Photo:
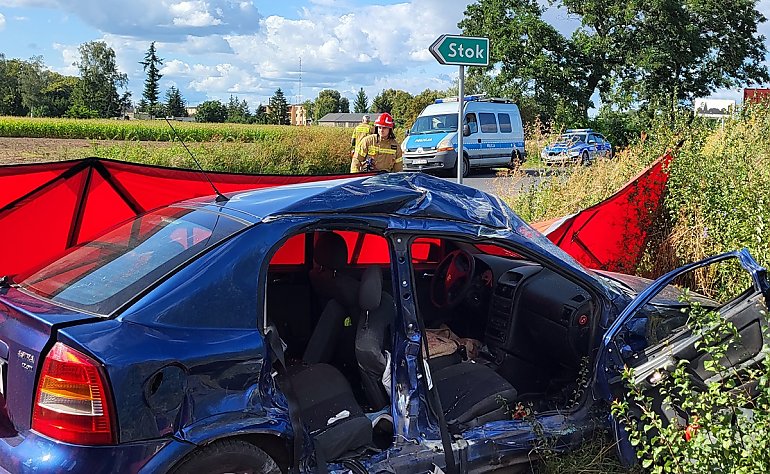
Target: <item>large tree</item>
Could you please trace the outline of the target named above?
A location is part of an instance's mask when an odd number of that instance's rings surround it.
[[[166,94],[165,112],[172,117],[187,117],[188,115],[185,102],[178,88],[171,86]]]
[[[566,37],[542,19],[543,8],[537,0],[480,0],[467,8],[460,26],[466,35],[491,37],[490,65],[486,70],[471,68],[471,75],[484,75],[475,78],[489,94],[509,96],[524,104],[525,110],[532,109],[548,118],[570,108],[584,117],[592,106],[591,97],[597,92],[604,101],[629,106],[654,104],[665,98],[686,102],[721,88],[768,80],[767,69],[762,64],[766,51],[763,37],[757,34],[757,25],[766,19],[757,11],[757,0],[737,0],[729,3],[706,0],[554,0],[554,4],[580,20],[581,26]]]
[[[279,87],[269,101],[267,117],[267,122],[271,124],[284,125],[290,125],[289,109],[287,101],[284,94]]]
[[[93,111],[97,116],[105,118],[121,115],[125,102],[126,95],[120,96],[117,90],[126,86],[128,82],[127,74],[118,72],[114,50],[102,41],[93,41],[79,45],[80,60],[74,64],[79,69],[81,80],[75,94],[74,104],[80,109]]]
[[[208,101],[205,101],[197,106],[195,117],[197,122],[207,122],[220,123],[225,122],[227,115],[227,109],[224,104],[217,100],[212,100]]]
[[[241,101],[231,95],[227,105],[227,122],[236,123],[249,123],[251,120],[251,115],[247,101],[245,99]]]
[[[320,91],[314,103],[313,116],[319,120],[329,113],[335,113],[342,112],[342,99],[340,92],[336,90],[326,89]],[[349,102],[348,105],[348,110],[349,112]]]
[[[360,88],[356,96],[354,103],[354,113],[363,113],[367,112],[368,108],[368,98],[363,88]]]
[[[156,53],[155,42],[153,41],[145,55],[144,61],[140,62],[147,75],[145,82],[144,89],[142,97],[146,100],[147,106],[149,110],[144,110],[152,115],[156,115],[158,111],[156,110],[159,103],[159,82],[162,76],[159,71],[159,66],[163,64],[163,59],[159,58]]]
[[[0,115],[12,115],[19,116],[26,115],[27,111],[24,107],[22,101],[19,84],[19,79],[23,65],[23,62],[17,59],[6,60],[4,55],[0,52]]]

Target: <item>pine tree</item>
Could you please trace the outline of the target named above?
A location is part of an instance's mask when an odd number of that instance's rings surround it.
[[[185,102],[180,92],[176,87],[172,86],[166,93],[166,102],[165,106],[167,114],[174,117],[184,117],[188,116]]]
[[[145,56],[145,60],[139,63],[143,65],[144,70],[147,74],[143,95],[148,104],[150,114],[155,116],[158,103],[159,93],[159,80],[163,77],[159,72],[158,66],[162,64],[163,60],[156,55],[155,42],[152,42]]]
[[[287,101],[281,89],[279,87],[271,98],[270,97],[268,108],[269,108],[268,119],[268,123],[282,125],[290,125],[289,109]]]
[[[354,113],[366,113],[368,110],[368,98],[363,88],[360,88],[359,92],[357,93],[356,98],[354,104]]]

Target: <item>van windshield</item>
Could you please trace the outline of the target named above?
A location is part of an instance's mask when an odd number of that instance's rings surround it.
[[[446,114],[426,116],[422,116],[417,118],[410,131],[411,135],[420,134],[424,134],[442,132],[453,132],[457,131],[457,121],[458,117],[456,113],[454,114]]]

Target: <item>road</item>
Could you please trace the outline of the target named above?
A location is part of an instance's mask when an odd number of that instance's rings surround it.
[[[498,194],[512,194],[531,187],[535,186],[543,180],[559,172],[551,169],[526,169],[514,175],[508,176],[503,175],[499,176],[495,170],[485,170],[472,171],[469,177],[463,179],[463,184],[489,193]],[[456,182],[456,178],[443,178],[451,181]]]

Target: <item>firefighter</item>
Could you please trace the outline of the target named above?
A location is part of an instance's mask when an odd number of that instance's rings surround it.
[[[351,173],[364,172],[391,171],[395,172],[402,171],[403,166],[402,151],[393,131],[394,123],[393,117],[388,113],[382,113],[375,122],[375,133],[365,137],[357,144],[351,164]]]
[[[362,118],[361,123],[355,127],[351,139],[351,147],[355,150],[356,145],[365,137],[373,133],[374,131],[372,126],[370,123],[370,116],[365,114]]]

